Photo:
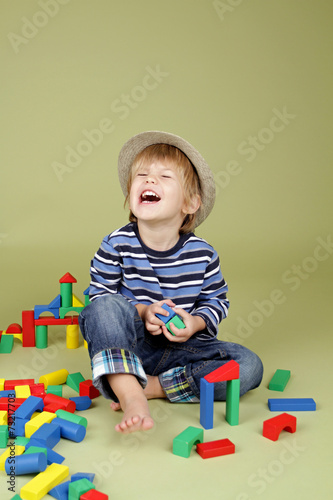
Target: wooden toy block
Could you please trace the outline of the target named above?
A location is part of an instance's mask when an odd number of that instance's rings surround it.
[[[240,379],[235,379],[227,381],[226,404],[226,421],[231,425],[239,425],[239,409],[240,387]]]
[[[6,333],[14,334],[18,334],[22,333],[22,327],[17,323],[13,323],[7,328]]]
[[[205,378],[201,378],[200,381],[200,424],[206,429],[213,429],[214,404],[214,384],[206,381]]]
[[[69,349],[75,349],[79,347],[79,327],[78,325],[70,324],[72,325],[67,325],[66,332],[66,347]]]
[[[74,402],[69,399],[55,395],[51,393],[48,393],[44,398],[44,404],[45,406],[50,404],[57,405],[58,405],[57,409],[62,409],[72,413],[74,413],[76,406],[75,402]],[[55,406],[53,406],[53,409],[55,409]]]
[[[14,452],[16,457],[17,456],[23,454],[25,450],[25,446],[16,445],[13,447],[11,446],[6,449],[0,456],[0,470],[6,471],[5,470],[5,463],[8,457],[13,456],[13,452]]]
[[[14,442],[16,447],[17,445],[26,447],[30,440],[30,438],[28,438],[21,436],[19,436],[15,438]]]
[[[50,309],[58,309],[60,308],[62,304],[61,303],[61,296],[59,293],[48,305]]]
[[[8,354],[12,352],[13,347],[14,339],[13,335],[2,335],[0,341],[0,353],[4,354]]]
[[[56,412],[59,408],[59,403],[51,403],[49,404],[44,406],[44,411],[47,411],[52,413],[56,413]]]
[[[232,360],[225,364],[208,374],[204,377],[206,381],[213,383],[227,381],[235,379],[239,379],[239,365],[236,361]]]
[[[20,495],[23,500],[39,500],[49,492],[53,488],[69,475],[69,467],[64,465],[58,464],[52,464],[43,472],[41,472],[30,481],[22,487],[20,491]]]
[[[8,411],[2,410],[0,412],[0,425],[7,425],[8,423]]]
[[[28,443],[26,446],[26,450],[25,453],[31,452],[29,451],[31,450],[35,450],[42,451],[46,454],[47,460],[47,464],[50,465],[51,463],[55,463],[62,464],[65,459],[66,458],[57,453],[52,449],[46,446],[42,446],[42,444],[37,441],[32,439],[32,443]]]
[[[5,379],[4,378],[0,378],[0,391],[4,390]]]
[[[77,372],[75,373],[70,373],[67,378],[66,383],[66,384],[77,392],[81,391],[80,390],[80,382],[84,382],[85,379],[81,372]]]
[[[59,311],[60,311],[60,318],[64,318],[69,312],[77,312],[78,314],[85,308],[83,307],[77,307],[72,306],[68,307],[61,307]]]
[[[53,313],[54,318],[59,319],[59,308],[52,308],[48,305],[36,305],[34,308],[34,318],[35,320],[39,319],[41,314],[45,312],[50,312],[52,315]]]
[[[35,329],[34,316],[34,312],[33,310],[29,311],[22,311],[22,343],[23,347],[35,347]]]
[[[30,396],[31,396],[30,386],[28,385],[23,385],[19,386],[15,386],[15,391],[16,397],[21,398],[27,398]]]
[[[108,495],[104,494],[97,490],[91,490],[81,495],[80,500],[107,500],[109,499]]]
[[[6,397],[1,397],[0,400],[0,410],[8,411],[8,418],[10,413],[14,413],[17,409],[25,400],[21,398],[17,398],[11,397],[10,398]]]
[[[46,392],[48,395],[49,393],[62,397],[62,385],[49,385]]]
[[[156,314],[157,317],[166,324],[166,323],[170,321],[170,319],[176,315],[176,314],[167,304],[163,304],[162,306],[162,310],[163,309],[169,313],[168,317],[161,314]]]
[[[194,445],[200,442],[203,442],[203,436],[204,438],[203,430],[195,427],[190,426],[174,438],[173,443],[173,454],[186,458],[190,457],[191,450]]]
[[[56,486],[49,491],[49,494],[58,500],[68,500],[69,486],[69,485],[71,481],[67,481],[65,482],[60,484]]]
[[[40,383],[36,383],[36,384],[30,386],[31,395],[37,397],[41,398],[43,399],[46,393],[45,392],[45,388],[44,384]]]
[[[60,428],[60,437],[76,442],[81,442],[85,438],[86,432],[86,428],[82,425],[57,417],[52,421],[52,425],[59,426]]]
[[[6,448],[9,436],[8,425],[6,424],[1,424],[0,427],[0,448]]]
[[[42,472],[46,470],[47,464],[47,459],[45,453],[33,453],[31,454],[23,454],[19,456],[6,458],[5,466],[5,470],[8,475],[14,474],[19,475]]]
[[[90,304],[91,302],[89,297],[90,287],[88,287],[83,293],[85,301],[84,305],[86,306]]]
[[[291,373],[290,370],[285,370],[277,369],[269,384],[269,390],[273,390],[283,392],[290,378]]]
[[[204,459],[231,454],[235,453],[235,445],[228,439],[220,439],[222,440],[210,441],[212,442],[198,443],[196,449],[200,456]]]
[[[66,383],[67,377],[69,373],[66,369],[61,369],[44,375],[39,378],[39,383],[44,383],[45,389],[47,389],[49,384],[50,385],[58,385]]]
[[[47,449],[43,447],[32,445],[27,445],[25,450],[24,455],[31,454],[40,453],[44,453],[45,457],[47,457]]]
[[[34,384],[34,379],[14,379],[12,380],[6,380],[4,385],[4,389],[7,390],[15,390],[16,385],[17,386],[24,385],[29,385],[29,386]]]
[[[15,412],[15,418],[26,419],[30,419],[34,412],[38,411],[42,411],[44,407],[44,404],[43,399],[35,396],[29,396]]]
[[[74,414],[61,409],[56,411],[56,416],[63,419],[77,424],[82,425],[86,428],[87,428],[88,421],[85,417],[75,414]]]
[[[75,403],[77,412],[78,411],[81,411],[86,410],[90,408],[92,402],[90,398],[87,396],[80,396],[78,397],[70,397],[69,399]]]
[[[72,482],[80,479],[85,478],[89,480],[89,481],[93,483],[95,476],[95,474],[93,473],[85,473],[80,472],[76,473],[71,476],[71,480]]]
[[[31,437],[43,424],[48,423],[49,423],[57,417],[54,413],[44,411],[26,423],[25,428],[25,436],[27,437]]]
[[[78,298],[75,294],[72,294],[72,305],[75,307],[84,307],[84,305]]]
[[[277,441],[282,430],[286,430],[288,432],[292,433],[296,432],[296,428],[297,422],[296,417],[286,413],[281,414],[276,416],[263,422],[263,436],[273,441]]]
[[[179,315],[174,315],[165,325],[169,332],[173,335],[175,334],[171,331],[170,324],[175,324],[173,325],[180,329],[186,328],[185,327],[185,325]]]
[[[12,424],[10,428],[10,432],[9,433],[11,438],[18,436],[20,436],[24,437],[25,435],[25,425],[30,421],[27,419],[13,418]]]
[[[69,485],[68,496],[68,500],[80,500],[81,495],[82,495],[88,491],[89,491],[96,488],[95,487],[92,482],[85,478],[80,479],[75,481],[72,481]]]
[[[311,398],[277,398],[275,399],[268,399],[268,406],[270,411],[316,411],[316,405],[315,401]]]
[[[100,396],[100,392],[99,391],[93,384],[92,380],[86,380],[79,383],[79,395],[82,396],[87,396],[91,399],[94,399]]]
[[[38,444],[47,448],[51,448],[52,449],[55,445],[59,443],[61,435],[59,426],[51,425],[53,424],[47,422],[39,427],[30,437],[30,444],[35,444],[38,440]],[[56,416],[54,413],[54,419]],[[53,422],[53,418],[51,422]]]
[[[43,349],[47,347],[48,345],[48,334],[47,325],[37,325],[36,328],[36,338],[35,336],[36,343],[36,347],[39,349]]]
[[[71,316],[64,318],[60,319],[55,318],[51,316],[47,316],[40,318],[37,320],[35,320],[35,325],[45,325],[49,326],[54,325],[69,325],[73,324],[73,317]]]

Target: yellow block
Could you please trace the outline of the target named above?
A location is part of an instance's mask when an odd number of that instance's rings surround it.
[[[69,473],[69,467],[60,464],[52,463],[45,471],[40,473],[31,480],[25,485],[21,488],[20,493],[20,497],[24,500],[39,500],[49,492],[53,488],[58,485],[61,481],[67,477]]]
[[[21,455],[23,454],[25,450],[24,446],[17,445],[13,445],[8,447],[5,452],[0,455],[0,470],[5,470],[5,463],[6,459],[10,456],[14,456]]]
[[[55,417],[56,419],[56,414],[51,412],[44,411],[25,424],[25,436],[29,438],[30,438],[33,433],[37,430],[45,423],[50,423]]]
[[[4,386],[5,380],[4,378],[0,378],[0,391],[4,390]]]
[[[23,342],[22,337],[23,339],[23,334],[21,333],[12,333],[2,332],[3,335],[11,335],[16,338],[20,340],[22,342]]]
[[[69,349],[75,349],[79,347],[79,326],[77,325],[67,325],[66,332],[66,347]]]
[[[72,306],[75,307],[84,307],[84,305],[78,298],[75,294],[72,294]]]
[[[66,383],[67,378],[69,374],[69,373],[66,369],[62,369],[54,372],[49,373],[44,375],[39,378],[39,383],[44,383],[45,389],[47,389],[48,385],[60,385]]]
[[[88,347],[88,344],[86,340],[84,340],[84,346],[87,350]]]
[[[30,386],[28,385],[23,385],[19,386],[16,386],[14,387],[16,396],[18,398],[27,398],[32,395],[31,394]]]
[[[0,411],[0,425],[7,425],[8,423],[8,413],[9,412],[1,410],[3,411]]]

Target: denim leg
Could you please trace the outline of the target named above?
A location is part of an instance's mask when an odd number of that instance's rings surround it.
[[[234,360],[239,364],[240,372],[240,396],[251,390],[259,386],[261,382],[263,374],[263,366],[259,357],[254,353],[245,347],[234,343],[220,341],[216,339],[205,341],[191,339],[183,344],[173,344],[170,348],[169,360],[165,360],[164,369],[159,375],[160,382],[169,400],[175,402],[198,402],[200,397],[200,379],[229,361]],[[226,400],[226,382],[214,383],[214,399],[222,401]],[[170,367],[171,363],[175,367]]]
[[[90,304],[84,308],[79,317],[80,328],[83,336],[87,343],[92,365],[93,379],[94,384],[106,398],[117,400],[106,379],[106,375],[116,373],[127,373],[135,375],[144,388],[147,382],[147,378],[138,353],[138,345],[144,341],[144,326],[137,312],[136,308],[120,295],[110,295],[97,298]]]

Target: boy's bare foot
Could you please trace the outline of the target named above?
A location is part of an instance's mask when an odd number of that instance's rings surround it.
[[[160,384],[159,380],[157,376],[153,376],[147,375],[147,385],[143,391],[147,399],[163,398],[167,398]],[[119,402],[115,402],[111,401],[110,406],[113,411],[117,411],[121,409],[120,403]]]
[[[124,413],[123,418],[121,422],[115,426],[116,431],[120,432],[125,434],[138,431],[151,429],[154,425],[154,422],[150,414],[147,400],[144,394],[142,398],[142,396],[128,398],[124,403]]]

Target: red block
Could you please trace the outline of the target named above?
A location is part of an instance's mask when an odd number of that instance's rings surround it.
[[[94,489],[92,489],[87,492],[83,494],[80,496],[80,500],[108,500],[109,496],[105,494],[98,491]]]
[[[22,328],[19,324],[15,323],[13,323],[7,328],[6,333],[11,334],[18,334],[22,333]]]
[[[44,398],[44,406],[45,404],[44,410],[47,405],[52,405],[52,407],[52,408],[56,408],[53,405],[58,405],[57,410],[62,409],[67,411],[71,413],[75,413],[76,406],[75,402],[69,400],[60,396],[55,395],[51,393],[48,393]]]
[[[45,391],[45,387],[43,383],[37,383],[35,384],[30,386],[31,395],[42,398],[44,398],[46,394]]]
[[[296,430],[297,421],[296,417],[291,415],[287,413],[283,413],[263,422],[263,436],[273,441],[277,441],[282,430],[286,430],[287,432],[294,433]]]
[[[27,399],[21,398],[11,398],[1,397],[0,400],[0,410],[3,411],[7,411],[8,413],[12,413]]]
[[[21,379],[17,380],[5,380],[4,386],[4,390],[14,390],[15,386],[27,385],[32,386],[30,385],[34,385],[35,382],[34,379]]]
[[[205,380],[211,383],[227,381],[237,379],[239,378],[239,365],[235,360],[231,360],[217,369],[208,374],[204,378]]]
[[[38,325],[69,325],[73,324],[72,317],[68,317],[61,319],[54,318],[53,316],[45,316],[35,320],[35,324]]]
[[[33,310],[30,310],[26,311],[22,311],[22,343],[23,347],[34,347],[35,345],[35,329],[34,316],[34,312]]]
[[[79,395],[82,396],[88,396],[91,400],[100,396],[100,392],[93,385],[92,380],[86,380],[79,383]]]
[[[218,440],[209,442],[199,443],[196,445],[196,449],[200,456],[204,459],[209,458],[226,455],[235,453],[235,445],[228,439]]]

